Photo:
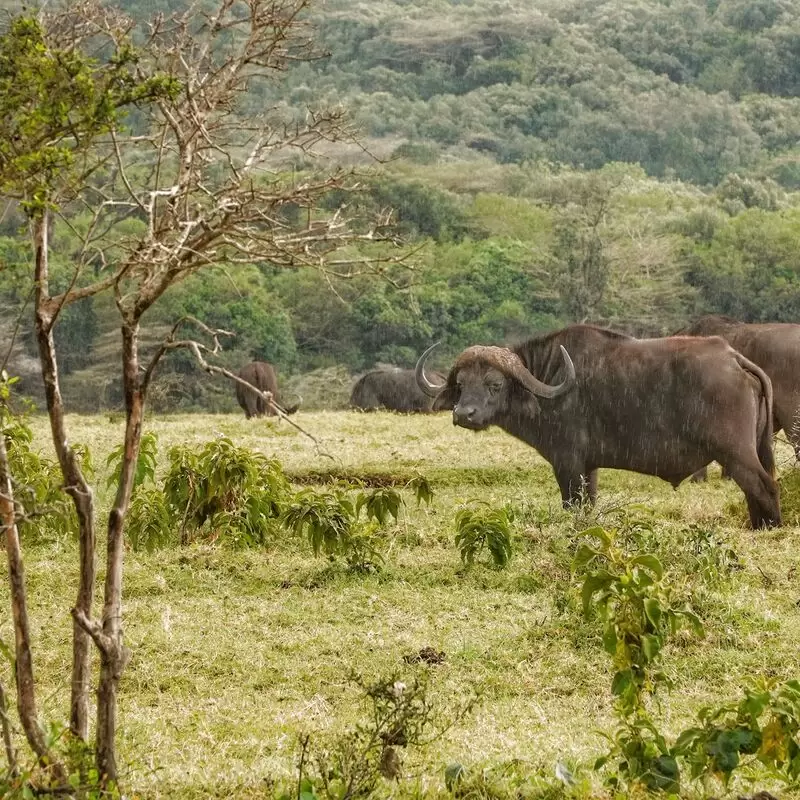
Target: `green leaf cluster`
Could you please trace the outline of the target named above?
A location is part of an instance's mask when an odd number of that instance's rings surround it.
[[[800,730],[800,681],[792,680],[779,684],[771,680],[759,679],[744,689],[744,698],[737,702],[702,708],[698,714],[699,726],[687,729],[678,736],[673,751],[688,762],[693,779],[709,773],[718,776],[726,786],[733,772],[742,765],[742,757],[751,756],[770,767],[788,783],[795,783],[800,777],[800,746],[797,741]]]
[[[5,440],[17,511],[18,526],[21,538],[28,541],[53,541],[77,534],[78,524],[73,504],[63,491],[63,478],[58,462],[45,456],[32,448],[33,435],[25,413],[12,410],[11,402],[13,386],[18,381],[3,374],[0,378],[0,433]],[[77,444],[73,448],[85,474],[92,475],[92,462],[88,449]]]
[[[133,497],[126,529],[129,540],[134,548],[151,550],[168,544],[185,543],[200,536],[213,540],[219,539],[238,546],[264,545],[278,530],[278,520],[289,492],[288,482],[278,462],[239,446],[226,437],[219,437],[196,451],[186,446],[173,447],[169,452],[169,465],[160,488],[139,487]],[[155,450],[147,450],[141,468],[141,473],[149,477],[155,470]]]
[[[150,432],[144,432],[141,437],[138,455],[134,469],[133,491],[146,482],[154,483],[158,450],[157,436]],[[123,442],[111,451],[106,460],[106,467],[112,469],[107,479],[106,487],[110,488],[119,484],[126,448]]]
[[[702,623],[685,603],[677,603],[664,579],[664,569],[659,559],[651,553],[630,554],[615,544],[616,533],[597,526],[584,531],[583,535],[594,541],[581,543],[572,562],[572,573],[582,578],[581,594],[584,616],[589,620],[595,613],[603,625],[603,646],[617,668],[612,681],[612,692],[616,696],[621,716],[628,717],[643,709],[647,697],[662,683],[668,683],[667,676],[658,669],[659,656],[669,637],[683,624],[689,623],[700,636],[703,632]]]
[[[54,47],[40,22],[33,17],[23,15],[13,18],[8,30],[0,37],[0,192],[19,199],[28,216],[36,216],[53,203],[57,187],[69,186],[75,168],[77,154],[91,146],[95,137],[114,128],[126,107],[177,93],[180,85],[168,75],[142,81],[135,74],[137,53],[130,43],[123,41],[108,60],[101,61],[84,54],[79,47]]]
[[[386,487],[367,492],[359,490],[353,498],[343,488],[320,493],[312,489],[303,490],[294,495],[283,516],[283,523],[298,535],[306,535],[315,555],[324,554],[331,558],[342,556],[350,568],[360,572],[380,569],[383,561],[377,529],[385,525],[391,517],[396,523],[402,502],[400,494],[392,488]],[[365,519],[360,519],[363,510]]]
[[[474,507],[464,507],[457,511],[454,520],[456,530],[455,543],[460,552],[462,562],[470,568],[484,548],[488,550],[493,564],[498,568],[504,568],[509,562],[513,553],[512,539],[514,514],[512,508],[494,508],[482,501],[473,501]]]

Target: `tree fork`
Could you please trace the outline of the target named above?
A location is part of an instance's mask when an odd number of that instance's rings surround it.
[[[138,319],[124,321],[122,328],[123,383],[126,403],[126,424],[123,459],[116,497],[108,519],[107,556],[102,631],[88,629],[101,653],[101,665],[98,691],[96,749],[96,763],[103,785],[116,784],[118,780],[115,742],[118,686],[130,654],[124,645],[121,621],[124,543],[123,527],[132,492],[141,436],[144,411],[144,394],[140,386],[138,348]]]

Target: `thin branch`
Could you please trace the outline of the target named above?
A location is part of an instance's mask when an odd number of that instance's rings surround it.
[[[3,359],[2,365],[0,365],[0,374],[5,371],[11,356],[13,349],[22,321],[24,315],[28,305],[33,297],[36,288],[34,283],[31,288],[17,316],[9,345]]]
[[[213,329],[194,317],[186,316],[176,322],[167,338],[163,341],[147,366],[141,385],[144,389],[150,382],[155,369],[161,358],[169,351],[179,349],[186,349],[192,352],[202,369],[212,375],[221,375],[253,392],[263,398],[276,413],[279,418],[284,420],[308,438],[313,441],[318,453],[335,461],[335,457],[326,450],[320,440],[297,423],[288,415],[285,409],[276,402],[271,392],[262,391],[252,384],[223,367],[209,363],[203,355],[204,352],[215,356],[220,350],[219,336],[234,336],[235,334],[219,329]],[[176,340],[175,336],[178,330],[187,323],[194,324],[211,337],[215,347],[210,348],[194,340]]]

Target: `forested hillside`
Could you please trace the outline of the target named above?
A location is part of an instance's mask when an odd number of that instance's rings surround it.
[[[441,338],[445,355],[475,342],[504,342],[573,321],[589,320],[637,333],[667,334],[701,311],[718,311],[751,320],[800,320],[800,4],[789,0],[622,0],[424,2],[326,0],[312,15],[318,44],[329,56],[297,65],[247,100],[252,113],[274,105],[287,121],[314,109],[343,103],[360,129],[365,149],[329,146],[327,156],[362,171],[364,209],[392,208],[408,254],[404,265],[389,266],[382,274],[321,281],[315,273],[262,263],[219,269],[213,278],[190,279],[167,293],[146,319],[154,342],[177,316],[189,313],[238,334],[222,358],[232,368],[254,357],[275,362],[283,376],[339,366],[355,373],[382,361],[410,366],[426,345]],[[65,390],[81,408],[113,407],[122,401],[115,381],[118,341],[110,299],[86,300],[66,310],[56,330],[63,343]],[[231,391],[201,375],[187,357],[174,356],[164,366],[154,403],[161,408],[231,408]],[[9,207],[0,226],[0,273],[5,331],[31,291],[19,266],[31,257],[19,232],[24,218]],[[140,19],[177,6],[178,0],[123,0],[119,3]],[[55,230],[55,250],[66,282],[73,239],[68,227]],[[33,344],[22,330],[14,364],[29,370]],[[332,194],[325,208],[333,211],[344,199]],[[292,169],[308,166],[299,157]]]

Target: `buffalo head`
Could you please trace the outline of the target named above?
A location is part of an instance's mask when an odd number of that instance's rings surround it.
[[[528,371],[520,357],[509,349],[491,346],[473,346],[462,352],[453,366],[446,382],[438,385],[431,382],[425,374],[425,362],[437,343],[423,353],[416,365],[416,382],[424,393],[434,398],[433,411],[453,409],[453,424],[474,430],[483,430],[513,409],[512,396],[521,390],[529,397],[554,398],[570,390],[575,383],[575,368],[565,347],[560,347],[566,372],[564,380],[556,385],[545,384]]]

